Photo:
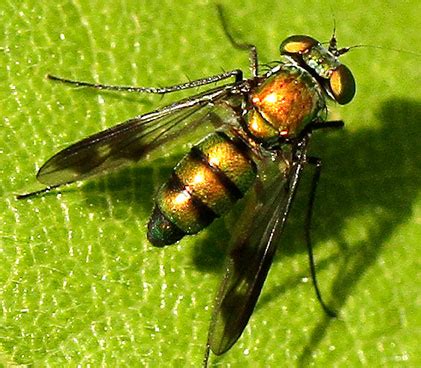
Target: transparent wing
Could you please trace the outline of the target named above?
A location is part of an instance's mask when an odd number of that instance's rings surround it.
[[[183,136],[186,132],[191,132],[209,120],[210,111],[217,102],[227,97],[229,85],[225,85],[183,100],[146,114],[138,116],[108,129],[90,136],[62,150],[49,159],[38,171],[37,178],[43,184],[53,187],[84,179],[104,172],[130,162],[137,161],[165,143]]]
[[[226,271],[217,296],[208,337],[208,346],[217,356],[229,350],[241,335],[253,311],[273,260],[274,255],[286,222],[293,198],[295,194],[303,164],[303,162],[294,162],[289,166],[279,171],[269,185],[265,187],[265,192],[257,195],[249,200],[243,213],[249,215],[242,221],[240,234],[236,236],[233,246],[230,251],[226,267]]]

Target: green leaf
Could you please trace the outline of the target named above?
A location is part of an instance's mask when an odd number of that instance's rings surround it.
[[[46,366],[200,366],[202,358],[214,294],[223,270],[223,244],[215,247],[219,239],[228,236],[228,221],[219,220],[199,236],[186,238],[177,245],[163,249],[152,248],[145,239],[145,229],[152,206],[154,191],[169,173],[175,160],[167,156],[157,162],[140,164],[118,172],[30,200],[17,201],[13,196],[34,186],[36,169],[52,154],[87,135],[183,96],[149,97],[70,88],[44,79],[47,73],[88,81],[132,85],[168,85],[236,68],[247,70],[247,55],[231,47],[220,26],[214,3],[206,0],[181,2],[136,0],[118,1],[8,1],[0,5],[2,31],[0,35],[0,101],[1,105],[0,156],[1,199],[0,260],[0,364]],[[383,1],[242,1],[222,1],[228,23],[237,38],[257,44],[261,63],[277,60],[279,43],[290,34],[308,34],[325,41],[331,36],[334,17],[340,46],[367,44],[385,48],[357,48],[341,58],[356,76],[358,93],[349,107],[332,107],[332,117],[346,120],[345,132],[315,133],[311,153],[322,158],[325,166],[318,193],[313,229],[319,281],[326,300],[340,312],[339,320],[326,319],[314,297],[302,233],[302,221],[307,195],[305,185],[294,207],[289,230],[277,256],[259,302],[247,329],[234,348],[222,357],[212,357],[212,363],[234,367],[323,366],[420,366],[419,344],[420,332],[419,263],[417,249],[421,241],[420,151],[419,147],[421,106],[419,14],[416,0],[395,2]],[[404,49],[418,54],[394,51],[389,48]]]

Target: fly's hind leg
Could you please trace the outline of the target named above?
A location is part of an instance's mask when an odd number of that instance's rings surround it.
[[[326,303],[323,300],[318,284],[317,280],[315,263],[312,244],[311,237],[311,224],[316,192],[320,177],[321,173],[322,166],[322,162],[319,158],[315,157],[307,157],[307,163],[315,167],[315,171],[313,176],[305,221],[305,234],[307,249],[309,260],[310,270],[311,276],[317,299],[322,307],[325,313],[332,318],[337,317],[337,313],[328,307]]]
[[[236,82],[243,80],[243,72],[238,69],[211,76],[191,81],[184,83],[166,87],[145,87],[127,86],[111,85],[81,81],[74,80],[56,76],[49,74],[47,75],[47,79],[75,86],[76,87],[87,87],[102,90],[125,92],[146,93],[163,95],[169,93],[203,86],[221,81],[229,78],[234,77]]]

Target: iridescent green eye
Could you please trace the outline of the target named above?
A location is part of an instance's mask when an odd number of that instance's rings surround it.
[[[355,84],[355,80],[350,70],[346,66],[341,64],[340,66],[333,71],[329,80],[329,84],[332,94],[334,98],[339,104],[343,105],[349,103],[353,98],[355,94],[356,88]]]
[[[311,37],[303,35],[294,35],[287,38],[282,42],[280,46],[280,50],[281,54],[300,54],[304,53],[311,48],[319,43],[318,41]]]

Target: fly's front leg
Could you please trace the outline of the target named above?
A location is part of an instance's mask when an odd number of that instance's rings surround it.
[[[339,129],[343,128],[345,124],[344,121],[340,120],[336,120],[320,121],[316,120],[309,124],[306,128],[307,132],[308,130],[312,131],[322,129]]]

